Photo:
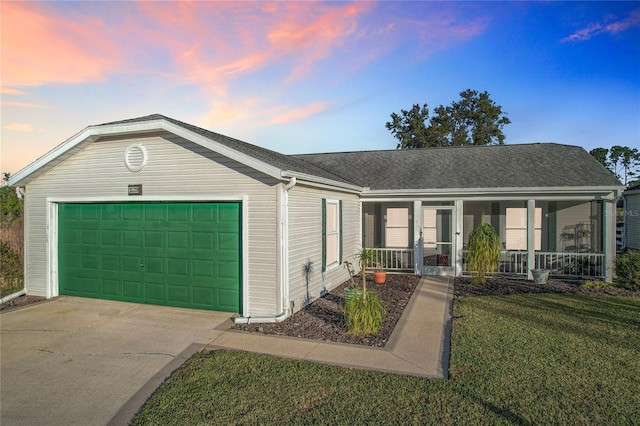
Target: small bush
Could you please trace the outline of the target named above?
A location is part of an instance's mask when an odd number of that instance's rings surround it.
[[[366,297],[361,287],[354,287],[345,290],[345,315],[349,331],[360,336],[365,336],[375,334],[379,331],[386,311],[377,292],[372,290],[366,291]]]
[[[628,251],[624,253],[618,254],[615,259],[615,270],[617,279],[616,283],[622,287],[632,290],[640,290],[640,252],[636,251]]]
[[[9,248],[9,244],[3,241],[0,241],[0,295],[5,296],[22,289],[23,285],[23,266],[19,254]]]
[[[588,280],[581,284],[582,287],[590,289],[608,289],[615,288],[614,286],[609,283],[599,280]]]

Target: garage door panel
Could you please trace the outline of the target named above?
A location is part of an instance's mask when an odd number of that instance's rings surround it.
[[[185,250],[190,247],[189,240],[189,234],[183,231],[168,231],[167,234],[167,247],[170,249],[180,249]]]
[[[128,301],[132,301],[143,302],[143,283],[138,281],[123,280],[122,285],[122,291],[123,297],[127,298]]]
[[[163,304],[167,299],[166,290],[166,286],[162,283],[151,282],[145,281],[144,290],[145,291],[144,296],[146,302],[154,304]]]
[[[107,296],[118,297],[123,296],[122,285],[123,285],[122,281],[118,280],[104,279],[102,281],[102,287],[103,295]]]
[[[101,283],[99,279],[95,278],[88,277],[84,277],[82,280],[81,290],[83,294],[97,296],[101,295]]]
[[[236,302],[239,296],[237,291],[226,290],[222,289],[218,289],[217,294],[217,304],[228,309],[232,308],[237,302]]]
[[[95,205],[85,204],[59,204],[59,255],[60,293],[137,302],[239,312],[241,296],[240,205],[236,203],[163,203],[153,204],[136,203]]]

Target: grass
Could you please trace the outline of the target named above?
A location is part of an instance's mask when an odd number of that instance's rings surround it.
[[[133,420],[133,424],[479,424],[638,424],[640,409],[640,300],[632,298],[532,294],[520,295],[464,298],[455,301],[451,352],[450,381],[432,380],[374,372],[360,371],[242,352],[222,351],[196,355],[170,377],[147,402]]]

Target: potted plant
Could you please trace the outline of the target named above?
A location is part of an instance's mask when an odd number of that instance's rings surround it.
[[[376,268],[374,272],[374,280],[376,284],[381,285],[382,285],[386,282],[386,278],[387,272],[383,270],[380,264],[381,263],[376,263]]]

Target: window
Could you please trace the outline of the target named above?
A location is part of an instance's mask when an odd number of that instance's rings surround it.
[[[385,247],[390,248],[405,248],[409,246],[409,208],[401,208],[386,208],[386,236]]]
[[[505,243],[506,250],[527,250],[527,208],[506,208]],[[542,220],[542,208],[535,208],[534,218],[534,250],[541,250]]]
[[[322,270],[326,272],[327,266],[329,266],[342,263],[342,201],[322,199],[322,204],[322,259]]]

